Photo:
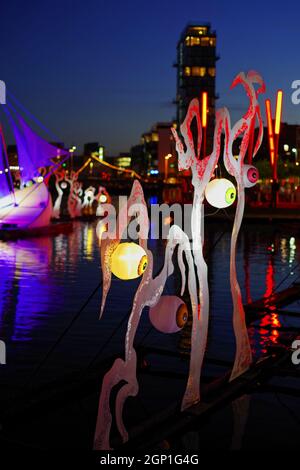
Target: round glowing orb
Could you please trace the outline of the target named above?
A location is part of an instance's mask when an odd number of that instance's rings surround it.
[[[157,304],[149,309],[149,317],[152,324],[157,330],[163,333],[174,333],[179,331],[183,328],[187,321],[188,317],[188,310],[186,305],[183,300],[176,296],[165,295],[161,297]]]
[[[235,201],[236,197],[236,189],[232,182],[224,178],[217,179],[217,178],[210,181],[207,186],[205,192],[205,196],[209,204],[217,208],[225,208],[231,205]]]
[[[243,167],[243,178],[244,186],[247,188],[253,187],[257,182],[259,178],[259,173],[256,167],[253,167],[255,166],[245,164]]]
[[[60,186],[62,190],[63,189],[66,189],[68,185],[67,184],[67,183],[63,181]]]
[[[99,198],[99,202],[102,203],[108,202],[107,201],[107,196],[105,194],[101,194]]]
[[[39,176],[34,180],[38,183],[42,183],[44,179],[43,176]]]
[[[145,271],[147,267],[148,262],[148,258],[146,253],[144,249],[139,245],[135,243],[129,243],[120,243],[117,247],[113,252],[111,256],[111,270],[114,275],[119,278],[123,280],[127,280],[134,279],[142,275]]]

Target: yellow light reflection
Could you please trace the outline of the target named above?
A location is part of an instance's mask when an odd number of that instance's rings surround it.
[[[86,258],[91,261],[93,260],[93,254],[94,234],[94,230],[95,230],[93,226],[89,226],[85,227],[83,240],[84,246],[84,251],[86,254]]]

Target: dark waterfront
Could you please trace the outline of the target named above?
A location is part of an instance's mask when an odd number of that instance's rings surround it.
[[[72,234],[7,242],[0,242],[0,337],[7,344],[7,365],[0,370],[1,397],[6,399],[27,383],[34,387],[43,382],[50,383],[59,378],[66,379],[72,372],[81,375],[95,355],[101,360],[116,353],[122,354],[127,321],[120,322],[130,310],[132,299],[139,281],[122,281],[114,278],[103,318],[99,321],[101,289],[96,294],[42,368],[35,374],[36,368],[47,352],[99,283],[101,276],[99,247],[95,230],[97,222],[76,222]],[[244,224],[239,239],[237,258],[238,274],[245,304],[270,294],[275,288],[284,289],[299,278],[299,251],[300,235],[298,226],[290,224]],[[206,233],[211,301],[211,313],[207,356],[233,362],[235,348],[232,327],[232,307],[229,283],[229,247],[231,232],[230,225],[206,219]],[[250,406],[249,423],[246,427],[244,446],[258,448],[269,439],[273,447],[279,437],[286,447],[295,445],[298,433],[297,420],[300,410],[299,399],[273,393],[257,393],[236,403],[245,410]],[[230,404],[191,435],[180,438],[177,446],[215,447],[230,448],[232,435],[232,413]],[[300,327],[300,320],[273,311],[248,327],[253,352],[256,358],[266,352],[267,348],[280,342],[282,327]],[[142,381],[138,398],[141,408],[146,414],[179,399],[185,383],[181,380],[174,388],[169,380],[148,376]],[[136,345],[153,346],[184,353],[185,338],[189,335],[188,326],[180,333],[171,335],[161,334],[152,329],[145,309],[136,339]],[[70,419],[67,413],[61,415],[67,435],[65,444],[53,435],[52,424],[44,424],[50,436],[50,444],[36,438],[37,428],[32,425],[35,445],[68,447],[74,418],[74,411]],[[188,362],[181,356],[177,358],[149,357],[151,367],[166,371],[187,372]],[[97,404],[95,400],[87,404],[88,428],[82,440],[76,432],[77,445],[88,448],[93,435]],[[164,254],[163,241],[151,240],[148,244],[154,255],[156,271],[161,268]],[[216,376],[220,374],[220,368],[205,361],[204,376]],[[165,293],[174,293],[176,282],[170,277]],[[299,311],[299,301],[287,309]],[[98,397],[101,380],[100,376],[98,389],[93,391]],[[17,435],[22,431],[22,426],[17,428]],[[211,249],[218,239],[215,249]]]
[[[58,0],[35,2],[3,2],[1,31],[0,124],[0,461],[4,451],[26,463],[26,450],[47,450],[56,458],[52,469],[62,465],[64,449],[69,463],[84,454],[84,470],[95,457],[96,464],[116,464],[135,469],[137,464],[201,464],[207,455],[210,467],[221,450],[248,450],[255,470],[267,459],[267,469],[282,450],[287,460],[300,443],[300,83],[297,67],[300,2],[285,6],[268,1],[245,7],[241,2],[157,1],[141,5],[141,1],[119,2]],[[30,467],[39,452],[30,453]]]

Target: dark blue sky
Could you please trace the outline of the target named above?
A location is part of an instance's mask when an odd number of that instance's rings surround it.
[[[229,92],[229,86],[232,79],[240,70],[256,69],[264,76],[267,87],[267,95],[274,99],[276,88],[283,87],[285,94],[283,118],[291,123],[300,123],[300,106],[291,105],[291,81],[300,78],[300,31],[299,27],[300,3],[288,1],[278,3],[273,1],[235,1],[154,0],[150,1],[54,0],[49,1],[31,0],[25,1],[15,0],[1,3],[0,49],[1,73],[0,77],[23,104],[68,145],[72,143],[79,145],[87,141],[102,141],[110,154],[129,149],[132,144],[138,143],[141,133],[147,130],[155,121],[168,120],[175,116],[175,108],[172,104],[176,89],[176,70],[171,66],[176,58],[176,45],[180,33],[188,21],[210,21],[217,32],[217,50],[221,58],[217,64],[217,91],[220,96],[218,106],[227,105],[232,111],[232,119],[238,119],[245,101],[244,96],[239,91]]]

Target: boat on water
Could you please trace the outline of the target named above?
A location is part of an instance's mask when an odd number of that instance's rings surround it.
[[[53,158],[62,157],[61,164],[69,155],[68,151],[49,143],[34,132],[19,113],[10,105],[5,110],[16,141],[20,176],[20,188],[15,187],[8,158],[3,130],[0,126],[0,238],[9,234],[22,234],[30,233],[35,234],[44,233],[46,228],[49,227],[52,214],[52,203],[51,196],[45,183],[46,178],[51,174],[44,169],[58,165],[53,163]]]
[[[5,205],[0,208],[0,230],[11,230],[44,227],[49,225],[52,212],[52,205],[51,198],[46,185],[42,182],[22,189],[15,190],[14,195],[14,203],[9,203],[11,197],[7,196],[0,200],[1,205]]]

